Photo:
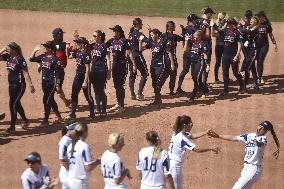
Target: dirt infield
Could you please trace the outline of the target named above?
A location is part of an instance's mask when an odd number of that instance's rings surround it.
[[[192,117],[194,124],[192,132],[199,132],[210,128],[219,132],[229,134],[239,134],[255,130],[257,123],[264,119],[272,120],[281,143],[284,137],[284,107],[284,56],[283,52],[284,34],[284,23],[273,23],[273,31],[279,46],[279,52],[275,53],[271,47],[265,63],[265,76],[266,84],[262,86],[259,93],[250,93],[238,96],[232,95],[225,99],[219,98],[218,94],[221,90],[222,85],[213,85],[214,89],[207,100],[198,99],[195,104],[188,105],[185,97],[169,98],[168,80],[162,90],[164,101],[163,109],[159,110],[147,106],[154,95],[151,85],[151,78],[149,77],[144,94],[147,98],[142,102],[129,100],[130,94],[128,88],[128,78],[126,84],[126,112],[121,115],[110,115],[104,120],[98,120],[89,124],[90,128],[88,140],[95,158],[100,156],[107,147],[107,136],[112,132],[120,132],[124,134],[126,139],[126,144],[121,154],[126,166],[130,168],[133,180],[125,180],[130,189],[139,188],[138,173],[135,169],[136,160],[139,150],[147,144],[144,138],[146,132],[152,129],[158,131],[162,139],[163,148],[167,148],[176,116],[186,114]],[[36,64],[28,63],[33,83],[37,91],[33,96],[27,89],[22,101],[23,106],[31,123],[29,131],[19,131],[16,136],[0,136],[0,189],[12,189],[21,188],[19,177],[27,166],[23,160],[26,154],[36,150],[42,155],[43,162],[48,165],[52,176],[57,176],[59,171],[59,164],[57,150],[57,144],[61,136],[58,125],[42,129],[36,128],[42,118],[43,107],[42,103],[41,78],[37,71]],[[34,46],[51,38],[51,29],[60,26],[66,31],[65,40],[71,42],[73,29],[78,29],[81,35],[90,38],[93,31],[101,28],[110,38],[111,32],[108,28],[119,23],[127,31],[131,25],[133,17],[83,14],[73,14],[23,11],[0,10],[0,48],[12,41],[16,41],[22,46],[24,55],[27,61]],[[242,144],[210,139],[205,138],[194,141],[199,147],[220,146],[222,151],[218,156],[212,153],[198,154],[191,152],[187,154],[184,169],[184,189],[229,189],[239,177],[243,164],[243,153],[244,148]],[[260,181],[253,187],[259,189],[280,189],[284,187],[284,151],[280,149],[280,156],[278,160],[273,159],[272,153],[276,148],[271,135],[268,134],[269,141],[264,157],[263,167],[264,171]],[[8,115],[0,124],[1,130],[6,128],[9,124],[9,102],[7,86],[7,72],[3,61],[0,65],[1,82],[0,103],[0,112],[4,112]],[[147,17],[142,17],[145,23],[165,31],[165,21],[174,20],[176,25],[185,24],[186,20],[182,19]],[[66,94],[70,97],[75,68],[75,63],[72,59],[66,69],[66,75],[64,87]],[[103,188],[103,178],[98,168],[91,175],[90,188]],[[84,96],[80,93],[78,117],[87,117],[88,111]],[[107,83],[108,105],[115,105],[115,95],[112,80]],[[192,90],[193,83],[188,74],[183,86],[186,91]],[[69,111],[56,96],[56,100],[59,104],[59,108],[65,118]],[[181,71],[182,61],[182,52],[180,43],[178,50],[179,71]],[[213,82],[213,72],[211,67],[209,82]],[[144,52],[148,64],[150,59],[149,52]],[[181,33],[178,27],[176,33]],[[236,91],[238,86],[232,86]],[[213,56],[212,66],[215,62]],[[147,33],[146,28],[143,33]]]

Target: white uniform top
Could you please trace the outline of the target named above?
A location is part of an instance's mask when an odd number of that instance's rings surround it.
[[[153,160],[152,157],[154,151],[154,147],[150,146],[152,147],[146,147],[140,150],[137,162],[136,169],[142,172],[142,178],[141,183],[144,185],[151,187],[155,187],[164,186],[165,184],[165,175],[171,174],[169,172],[170,162],[169,164],[169,159],[167,151],[163,150],[162,151],[159,158],[157,160]]]
[[[263,157],[265,147],[267,143],[267,137],[265,136],[259,136],[257,137],[256,133],[247,133],[237,137],[238,141],[241,141],[245,143],[245,153],[244,162],[250,164],[257,165],[261,165]],[[258,141],[261,145],[259,146],[253,141],[254,140]]]
[[[66,160],[66,162],[68,162],[67,151],[68,146],[72,143],[72,139],[69,137],[65,135],[64,135],[59,142],[58,146],[59,150],[59,160]],[[63,173],[67,174],[68,172],[65,167],[61,165],[60,172]]]
[[[179,132],[179,133],[175,135],[175,134],[172,135],[169,148],[169,156],[170,160],[174,160],[178,165],[182,165],[183,163],[186,150],[192,150],[195,148],[195,144],[190,141],[189,138],[190,134],[188,135],[183,134],[183,132]]]
[[[39,188],[44,185],[43,181],[43,177],[49,176],[48,169],[49,168],[45,165],[41,165],[38,174],[32,171],[31,168],[27,168],[23,173],[21,177],[21,178],[23,189],[35,189]]]
[[[101,168],[102,174],[104,178],[105,185],[112,186],[118,186],[119,189],[120,188],[127,188],[127,186],[123,183],[121,183],[118,185],[115,183],[115,179],[120,177],[125,169],[124,165],[121,159],[118,155],[119,154],[109,151],[111,150],[106,150],[103,154],[101,158]]]
[[[74,148],[73,154],[71,157],[71,154],[72,144],[69,145],[67,149],[67,153],[69,164],[69,170],[68,177],[70,177],[81,180],[84,180],[89,178],[89,174],[90,173],[86,172],[84,165],[89,165],[93,162],[91,158],[90,149],[88,145],[88,144],[81,140],[78,140]]]

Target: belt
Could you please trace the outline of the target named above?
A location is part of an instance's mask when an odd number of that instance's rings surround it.
[[[246,161],[243,162],[246,164],[248,164],[257,166],[261,167],[261,165],[258,165],[250,163]]]

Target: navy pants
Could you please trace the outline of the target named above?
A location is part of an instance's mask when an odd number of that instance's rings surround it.
[[[199,60],[201,61],[192,61],[191,68],[191,74],[194,85],[192,92],[189,98],[192,99],[194,99],[198,91],[200,91],[204,94],[209,92],[207,85],[202,81],[202,74],[204,71],[206,64],[203,60]]]
[[[105,88],[107,80],[107,70],[105,69],[93,69],[95,70],[91,70],[91,81],[93,85],[94,93],[95,93],[96,107],[98,112],[106,113],[107,103],[107,96],[105,92]]]
[[[116,96],[118,105],[119,105],[124,108],[125,93],[125,89],[124,87],[127,74],[127,63],[125,62],[121,62],[123,63],[113,63],[112,70],[112,75],[113,79],[114,87],[116,91]]]
[[[44,117],[44,121],[46,121],[47,123],[50,113],[51,109],[52,107],[52,109],[56,115],[56,116],[60,117],[60,112],[59,114],[58,106],[54,98],[54,94],[56,90],[56,80],[55,78],[52,80],[42,80],[42,88],[44,95],[43,95],[44,113],[45,113]]]
[[[246,56],[245,61],[242,66],[242,69],[245,73],[245,77],[244,81],[245,87],[248,83],[248,82],[250,75],[250,71],[252,72],[253,80],[254,84],[257,84],[257,74],[255,66],[256,50],[255,48],[246,48]]]
[[[152,65],[151,68],[152,86],[154,90],[155,96],[155,102],[157,102],[161,103],[162,102],[161,95],[161,90],[166,80],[169,76],[170,72],[170,70],[169,66],[165,66],[164,64],[158,64],[156,65]]]
[[[9,86],[9,94],[10,98],[9,103],[11,118],[10,128],[15,128],[15,126],[17,118],[17,114],[18,112],[23,121],[27,121],[27,119],[23,108],[20,101],[22,97],[25,92],[26,87],[26,83],[24,82],[20,83],[16,83],[14,84],[10,83]]]
[[[247,59],[248,53],[248,49],[250,48],[244,47],[243,46],[242,50],[244,57],[241,67],[240,72],[244,72],[246,69],[245,70]]]
[[[186,75],[189,71],[191,63],[191,61],[190,52],[186,51],[185,51],[183,55],[183,68],[179,76],[179,78],[177,90],[180,90],[184,79]]]
[[[176,79],[177,75],[177,70],[178,66],[177,59],[178,58],[174,57],[175,64],[175,68],[177,69],[173,70],[170,69],[170,76],[169,74],[170,78],[169,85],[170,93],[173,93],[175,88]]]
[[[209,42],[208,48],[209,47],[207,54],[208,52],[207,59],[207,63],[209,66],[211,62],[212,50],[212,42]],[[203,83],[207,84],[207,83],[209,72],[206,72],[204,69],[202,76],[203,74],[202,81],[203,79]]]
[[[142,54],[134,54],[134,58],[136,62],[136,66],[138,71],[139,71],[141,75],[141,79],[139,83],[138,95],[142,95],[143,94],[143,90],[145,86],[147,80],[148,74],[149,76],[147,67],[146,62]],[[133,64],[129,58],[128,57],[129,69],[130,73],[129,80],[129,86],[131,94],[131,96],[135,96],[135,87],[134,87],[137,74],[137,72],[135,73],[133,73]]]
[[[258,47],[257,48],[256,58],[257,62],[257,70],[258,78],[261,79],[262,79],[264,67],[264,61],[268,52],[269,48],[269,44],[266,44],[266,43]]]
[[[62,87],[64,82],[65,76],[65,72],[64,68],[60,67],[59,70],[59,78],[60,80],[59,85],[61,89]]]
[[[222,57],[224,49],[224,45],[216,45],[215,48],[215,53],[216,61],[215,65],[214,70],[215,81],[218,81],[219,80],[219,76],[218,75],[219,69],[221,65]]]
[[[223,54],[222,61],[223,78],[224,84],[224,92],[228,92],[229,80],[229,69],[232,64],[232,70],[234,75],[239,83],[240,89],[242,89],[243,85],[242,77],[238,70],[238,62],[234,62],[233,60],[235,56],[234,54]]]
[[[87,88],[82,88],[82,86],[84,82],[85,77],[85,73],[76,73],[75,77],[73,81],[71,99],[71,107],[72,105],[71,113],[72,115],[76,115],[75,114],[77,108],[78,102],[78,96],[81,90],[82,89],[87,102],[88,102],[89,108],[90,116],[93,116],[94,114],[94,101],[91,95],[91,85],[89,81]]]

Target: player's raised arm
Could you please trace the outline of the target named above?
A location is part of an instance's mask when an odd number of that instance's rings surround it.
[[[217,138],[230,141],[239,141],[237,137],[238,136],[228,135],[220,135],[215,132],[216,131],[210,130],[209,130],[207,134],[208,134],[208,136],[213,138]]]

